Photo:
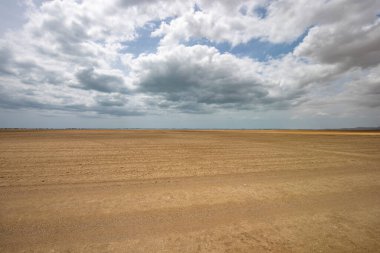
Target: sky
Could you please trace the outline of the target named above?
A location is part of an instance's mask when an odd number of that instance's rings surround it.
[[[0,5],[0,127],[41,128],[277,128],[301,129],[371,127],[380,126],[380,1],[376,0],[257,0],[253,1],[233,0],[210,1],[152,0],[48,0],[1,0]]]

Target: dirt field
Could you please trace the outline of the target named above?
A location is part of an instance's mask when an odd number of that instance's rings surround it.
[[[52,130],[10,131],[2,130],[0,134],[0,252],[380,252],[380,132],[292,131],[211,131],[89,130]]]

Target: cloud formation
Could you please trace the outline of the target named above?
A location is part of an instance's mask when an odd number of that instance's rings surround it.
[[[262,0],[252,1],[183,1],[155,0],[133,1],[125,0],[99,1],[59,1],[55,0],[38,3],[29,1],[24,4],[25,22],[23,26],[6,33],[0,38],[0,107],[8,110],[33,109],[120,116],[177,113],[208,114],[239,111],[254,112],[285,110],[295,115],[301,112],[323,115],[338,113],[352,115],[370,108],[380,113],[380,16],[380,2],[375,0],[363,1],[346,0],[328,1],[285,0],[277,1]],[[251,45],[250,51],[257,50],[254,41],[265,43],[270,47],[292,45],[288,53],[269,56],[265,60],[221,50],[218,46],[227,44],[230,49],[244,44]],[[132,42],[139,46],[139,40],[158,40],[153,52],[145,53],[144,49],[133,51],[128,45]],[[148,31],[148,36],[141,33],[142,29]]]

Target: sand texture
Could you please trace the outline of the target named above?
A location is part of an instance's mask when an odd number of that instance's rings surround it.
[[[0,135],[0,252],[288,252],[380,252],[380,132],[318,131],[182,130],[1,130]]]

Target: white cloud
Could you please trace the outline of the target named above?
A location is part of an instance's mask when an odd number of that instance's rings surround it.
[[[329,64],[337,64],[345,69],[353,67],[362,67],[364,68],[378,65],[380,62],[380,23],[378,18],[377,20],[370,24],[353,26],[352,24],[348,24],[332,26],[333,25],[312,28],[302,44],[295,50],[295,55],[298,56],[307,57],[317,62]]]
[[[377,0],[365,1],[346,0],[330,1],[284,0],[286,1],[199,1],[199,5],[202,11],[194,13],[191,9],[185,14],[173,20],[168,24],[165,23],[153,34],[158,35],[164,35],[163,44],[171,44],[180,42],[182,40],[187,40],[192,37],[203,37],[215,42],[222,42],[226,41],[234,45],[241,43],[245,43],[254,38],[265,40],[274,43],[292,42],[304,33],[306,29],[312,26],[318,26],[333,25],[345,29],[349,26],[356,26],[366,24],[374,20],[379,11],[380,5]],[[259,7],[263,8],[267,11],[267,15],[263,19],[254,11]],[[243,7],[248,11],[241,13]]]

